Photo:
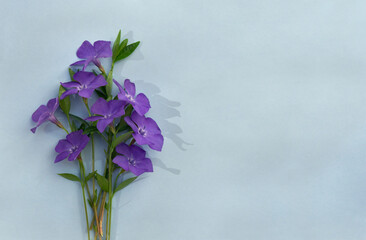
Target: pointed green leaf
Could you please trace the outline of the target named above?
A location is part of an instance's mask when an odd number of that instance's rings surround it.
[[[71,125],[70,127],[72,132],[75,132],[77,128],[76,129],[76,125],[74,121],[73,122],[72,120]]]
[[[92,134],[99,131],[98,130],[95,126],[90,126],[86,128],[85,127],[84,134],[88,135],[91,134]]]
[[[98,202],[97,201],[97,192],[98,192],[96,188],[95,190],[93,200],[94,203]]]
[[[95,90],[96,94],[100,97],[105,98],[103,99],[107,99],[107,97],[103,92],[99,90]]]
[[[114,61],[115,63],[118,56],[121,52],[127,45],[128,43],[128,39],[124,39],[120,45],[119,45],[117,50],[116,51],[115,58],[114,56]]]
[[[75,73],[70,67],[69,70],[69,75],[71,80],[74,81],[76,80],[73,78],[73,77]]]
[[[75,115],[71,114],[70,115],[69,113],[70,117],[75,118],[73,119],[80,121],[78,122],[83,123],[87,126],[90,126],[88,122],[81,118]]]
[[[140,43],[140,41],[133,43],[123,48],[119,54],[116,59],[116,62],[125,58],[126,58],[133,53]]]
[[[89,173],[85,178],[85,182],[87,182],[94,176],[97,171],[96,171]]]
[[[76,176],[72,174],[66,173],[60,173],[62,174],[57,174],[65,178],[66,179],[73,181],[77,181],[80,182],[80,181],[79,177]]]
[[[119,32],[115,41],[114,42],[112,49],[113,54],[113,58],[119,54],[117,53],[116,52],[120,44],[121,32],[121,30],[119,30]]]
[[[112,87],[113,83],[113,71],[111,71],[113,70],[109,71],[106,81],[107,81],[106,90],[106,91],[108,98],[111,96]]]
[[[130,132],[125,133],[119,136],[115,139],[114,139],[112,143],[112,147],[113,149],[119,144],[123,142],[124,142],[130,138],[133,132],[134,131],[130,131]]]
[[[66,97],[65,98],[61,100],[61,98],[59,101],[59,105],[62,110],[66,115],[68,118],[69,116],[70,108],[71,106],[70,97],[68,96]],[[59,97],[60,99],[61,95],[67,90],[61,85],[60,84],[59,91]]]
[[[103,176],[97,173],[94,175],[96,176],[98,185],[100,186],[103,191],[107,192],[109,191],[108,180]]]
[[[114,191],[114,194],[119,191],[126,187],[136,179],[138,177],[134,177],[130,178],[124,181],[118,185]]]
[[[93,201],[92,203],[91,199],[89,199],[87,200],[91,208],[93,208]]]

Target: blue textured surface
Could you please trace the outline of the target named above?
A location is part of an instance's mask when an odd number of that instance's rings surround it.
[[[155,164],[155,171],[121,192],[114,202],[113,239],[206,240],[355,240],[366,239],[366,157],[366,56],[366,1],[319,1],[291,0],[275,1],[159,1],[38,1],[3,1],[0,10],[0,67],[1,77],[0,100],[1,121],[0,130],[0,239],[86,239],[81,193],[79,185],[66,181],[55,174],[63,172],[77,172],[77,164],[66,162],[54,165],[54,147],[65,134],[49,124],[39,128],[36,135],[31,134],[31,115],[35,109],[57,93],[58,82],[68,80],[67,66],[76,60],[75,51],[83,40],[113,40],[120,28],[133,41],[142,40],[139,50],[127,61],[116,66],[116,79],[121,80],[127,77],[136,82],[137,90],[145,92],[152,102],[151,115],[160,125],[167,140],[162,153],[149,153]]]

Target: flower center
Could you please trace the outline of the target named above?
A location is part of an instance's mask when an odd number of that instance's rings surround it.
[[[134,99],[131,95],[127,94],[126,95],[127,99],[132,102],[134,102]]]
[[[132,158],[128,158],[129,164],[133,166],[137,165],[136,164],[136,161]]]
[[[75,152],[78,148],[78,146],[75,146],[75,145],[71,147],[69,151],[72,153]]]
[[[143,136],[145,136],[147,132],[146,131],[144,128],[140,128],[139,126],[138,131],[138,133]]]
[[[77,88],[79,91],[87,88],[88,87],[84,84],[83,84],[78,87]]]
[[[104,115],[104,117],[105,119],[109,118],[113,115],[110,113],[106,115]]]

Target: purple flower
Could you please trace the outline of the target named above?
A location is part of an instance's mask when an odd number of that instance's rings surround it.
[[[55,148],[55,151],[59,153],[56,157],[55,162],[56,163],[61,161],[67,158],[68,156],[68,160],[71,161],[75,160],[80,154],[81,152],[86,146],[89,141],[89,137],[86,135],[84,135],[82,130],[78,130],[80,131],[73,132],[67,135],[65,139],[60,140]]]
[[[64,99],[65,97],[69,95],[78,93],[78,95],[84,98],[90,98],[95,89],[99,87],[107,85],[107,83],[105,79],[101,74],[97,76],[90,72],[81,71],[76,73],[75,73],[73,77],[74,77],[75,81],[68,82],[64,83],[61,83],[62,86],[66,88],[71,88],[67,90],[61,95],[60,99]]]
[[[98,41],[94,42],[94,46],[88,41],[84,41],[77,51],[77,57],[78,57],[85,60],[78,61],[70,65],[83,65],[83,71],[89,63],[92,62],[99,68],[101,68],[102,67],[100,62],[97,58],[107,58],[112,56],[113,54],[110,46],[112,42],[108,41]]]
[[[126,79],[124,83],[124,88],[115,80],[113,80],[119,89],[120,93],[118,95],[118,99],[127,102],[132,105],[138,114],[142,116],[147,113],[150,107],[150,104],[148,98],[142,93],[138,94],[135,98],[135,84],[133,83],[128,79]]]
[[[104,99],[103,98],[99,98],[94,104],[91,108],[91,113],[95,114],[100,116],[94,116],[86,118],[86,120],[93,121],[98,121],[97,126],[98,130],[102,133],[108,125],[112,123],[114,119],[122,116],[125,112],[124,108],[126,104],[122,101],[116,100],[112,100],[108,102]]]
[[[54,114],[57,109],[59,105],[59,101],[58,98],[53,98],[48,101],[47,106],[45,105],[41,105],[32,115],[32,120],[37,123],[36,127],[35,127],[30,130],[34,133],[35,133],[37,128],[42,124],[47,121],[50,121],[55,124],[59,127],[62,128],[62,124],[58,121],[54,115]]]
[[[131,117],[125,117],[124,119],[129,126],[133,129],[134,133],[132,134],[134,138],[138,144],[142,145],[146,144],[151,148],[158,151],[161,151],[163,144],[164,140],[160,129],[157,124],[153,119],[144,117],[145,116],[141,116],[134,111],[131,115]]]
[[[145,172],[153,172],[153,168],[152,163],[150,159],[145,157],[146,153],[144,150],[139,147],[135,145],[129,146],[124,143],[120,143],[116,148],[117,153],[121,154],[123,155],[117,155],[113,160],[114,163],[118,165],[122,168],[127,171],[130,171],[137,176],[138,176]]]

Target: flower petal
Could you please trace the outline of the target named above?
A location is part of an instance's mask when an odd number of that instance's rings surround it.
[[[129,116],[128,116],[124,118],[125,122],[131,127],[134,132],[138,132],[138,129],[136,125]]]
[[[162,150],[163,142],[164,144],[164,139],[162,135],[160,134],[155,134],[157,135],[149,136],[148,138],[148,142],[149,140],[148,146],[152,149],[157,151],[161,151]]]
[[[102,40],[94,42],[94,47],[96,54],[95,56],[98,58],[103,58],[112,57],[113,54],[111,48],[111,42],[109,41],[103,41]]]
[[[44,112],[39,118],[37,122],[37,123],[36,127],[35,127],[30,130],[34,133],[35,133],[37,128],[42,124],[48,120],[49,120],[49,116],[50,116],[49,112]]]
[[[144,158],[138,161],[136,161],[136,167],[137,167],[144,170],[144,172],[153,172],[153,166],[151,160],[148,158]]]
[[[128,145],[124,143],[119,143],[121,144],[117,145],[115,149],[117,153],[127,156],[127,157],[131,157],[131,151]]]
[[[99,76],[95,76],[93,80],[88,84],[88,88],[92,88],[95,89],[99,87],[107,85],[107,81],[105,79],[103,75],[97,75]]]
[[[98,121],[97,125],[97,129],[98,129],[100,133],[103,133],[105,129],[109,124],[113,122],[113,118],[106,118],[108,119],[103,119]]]
[[[150,143],[146,138],[141,135],[137,133],[133,133],[132,135],[138,144],[141,145],[149,144]]]
[[[72,144],[68,141],[65,139],[63,139],[59,141],[55,148],[55,151],[59,153],[70,150],[72,148]]]
[[[134,159],[144,159],[146,154],[145,150],[144,150],[140,147],[136,145],[132,145],[129,147],[131,152]]]
[[[149,135],[160,134],[161,134],[161,131],[159,127],[155,121],[151,118],[146,118],[144,122],[144,124]]]
[[[75,73],[73,77],[77,81],[82,85],[88,85],[93,79],[94,81],[95,76],[94,73],[90,72],[82,71],[78,71],[80,72]]]
[[[92,116],[87,118],[84,120],[91,121],[96,121],[101,119],[105,119],[104,118],[103,116]]]
[[[84,65],[85,64],[85,60],[80,60],[82,61],[78,61],[71,64],[70,66],[74,66],[77,65],[75,66]]]
[[[117,86],[120,92],[121,93],[125,94],[125,90],[123,88],[120,83],[118,83],[114,78],[113,81]]]
[[[59,162],[63,160],[68,157],[70,153],[67,151],[63,152],[62,152],[57,155],[54,162],[55,163]]]
[[[73,88],[80,87],[80,83],[79,83],[75,81],[71,81],[69,82],[61,83],[62,86],[66,88]]]
[[[96,53],[93,46],[92,45],[89,41],[84,41],[77,51],[76,56],[82,59],[87,59],[87,58],[96,56]]]
[[[103,115],[103,116],[108,114],[109,112],[109,107],[108,103],[105,99],[101,98],[99,98],[93,105],[91,108],[91,112],[95,114]]]
[[[63,93],[60,97],[61,100],[70,95],[72,95],[78,93],[78,90],[76,88],[72,88],[72,89],[67,90],[64,92]]]
[[[109,103],[110,113],[111,113],[113,118],[116,118],[121,116],[125,114],[125,112],[124,108],[126,103],[122,101],[118,100],[111,100]]]
[[[79,130],[79,131],[72,132],[66,136],[67,141],[69,141],[72,145],[77,146],[82,142],[84,134],[83,136],[83,130]]]
[[[135,102],[132,104],[137,113],[142,116],[142,115],[146,114],[149,110],[151,108],[150,103],[147,97],[142,93],[139,93],[135,99]]]
[[[47,107],[51,113],[55,112],[59,105],[58,98],[52,98],[54,99],[50,99],[47,104]]]
[[[91,89],[88,88],[80,90],[78,94],[80,94],[78,95],[84,98],[90,98],[92,95],[94,91],[94,89]]]
[[[127,93],[133,97],[135,96],[135,84],[130,81],[129,79],[125,79],[124,86],[126,90]]]
[[[44,105],[41,105],[32,115],[32,119],[34,122],[38,122],[38,121],[40,117],[43,113],[48,112],[48,108]]]
[[[81,151],[82,150],[77,150],[75,151],[69,155],[68,159],[69,161],[73,161],[76,160],[79,155],[80,155]]]
[[[124,156],[118,155],[113,159],[113,163],[117,164],[119,166],[124,169],[124,170],[129,171],[130,167],[128,159]]]

